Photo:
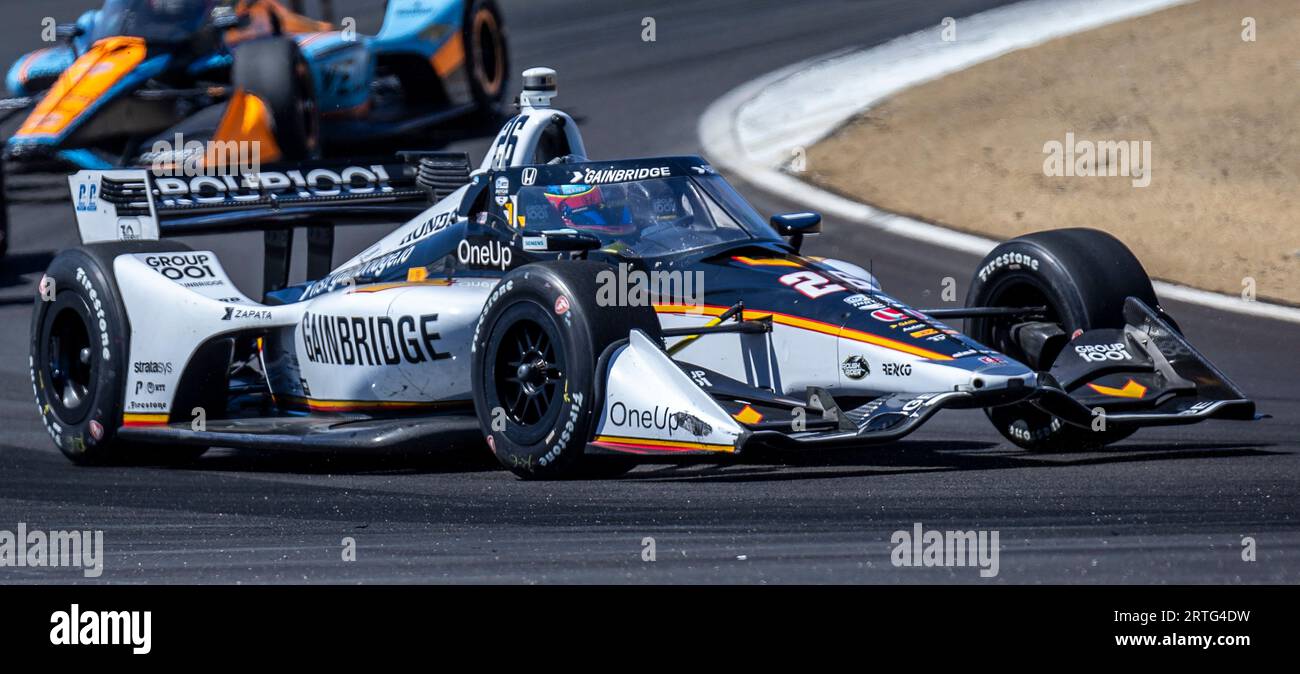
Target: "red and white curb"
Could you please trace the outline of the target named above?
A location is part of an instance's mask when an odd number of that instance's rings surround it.
[[[705,154],[717,166],[758,187],[829,215],[923,242],[982,256],[999,243],[992,239],[956,231],[883,210],[822,190],[783,171],[798,149],[813,145],[852,117],[898,91],[932,80],[1015,50],[1188,2],[1184,0],[1029,0],[956,20],[954,41],[942,40],[942,25],[907,35],[871,49],[831,53],[772,72],[735,88],[710,105],[701,118],[697,131]],[[1160,297],[1236,313],[1300,323],[1300,308],[1254,301],[1162,281],[1153,282]]]

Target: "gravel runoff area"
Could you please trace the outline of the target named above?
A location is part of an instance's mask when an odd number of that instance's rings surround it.
[[[856,200],[964,231],[1002,239],[1045,228],[1086,226],[1107,230],[1128,243],[1155,278],[1234,295],[1252,289],[1258,299],[1300,305],[1300,72],[1300,8],[1294,0],[1203,0],[1017,51],[904,91],[862,113],[807,151],[806,180]],[[1129,166],[1122,166],[1121,147],[1130,151]]]

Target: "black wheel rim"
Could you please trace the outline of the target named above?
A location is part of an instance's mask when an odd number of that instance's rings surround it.
[[[1049,291],[1028,279],[1007,279],[990,290],[983,305],[998,307],[1047,306],[1047,314],[1042,321],[1060,324],[1063,329],[1068,329],[1062,322],[1059,310]],[[969,334],[982,344],[1014,359],[1025,362],[1026,356],[1021,347],[1012,337],[1012,328],[1024,319],[1008,317],[974,319]]]
[[[526,428],[535,426],[550,418],[561,401],[565,371],[563,356],[552,329],[525,317],[511,324],[504,334],[497,351],[493,377],[499,405],[511,422]]]
[[[48,390],[48,402],[61,420],[67,423],[77,423],[85,417],[93,394],[94,382],[94,369],[98,358],[91,344],[87,321],[88,317],[84,309],[73,304],[60,303],[51,309],[51,316],[47,319],[42,365]]]

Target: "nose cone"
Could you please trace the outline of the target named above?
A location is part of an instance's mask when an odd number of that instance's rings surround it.
[[[853,395],[874,395],[883,392],[924,393],[966,391],[983,398],[1029,390],[1038,384],[1031,369],[983,346],[949,326],[903,304],[871,284],[858,283],[819,263],[792,255],[761,254],[747,251],[712,260],[706,265],[705,300],[716,313],[740,300],[744,303],[746,318],[770,317],[775,326],[770,353],[783,364],[780,388],[787,391],[798,390],[805,384],[823,386],[832,381],[835,391]],[[750,356],[747,368],[759,360]]]
[[[969,372],[969,390],[974,392],[1021,387],[1034,388],[1037,384],[1037,375],[1025,365],[1002,357],[992,356],[982,356],[974,358],[1000,358],[1005,362],[997,364],[982,363],[971,368]]]
[[[87,112],[95,108],[104,96],[145,59],[146,51],[144,39],[132,37],[111,37],[97,42],[64,71],[9,142],[10,146],[23,143],[64,137],[78,125]]]

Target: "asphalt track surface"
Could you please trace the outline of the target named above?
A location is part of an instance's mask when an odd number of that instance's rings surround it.
[[[54,199],[34,191],[13,207],[13,251],[0,270],[0,528],[103,529],[107,567],[99,582],[154,583],[500,582],[1203,583],[1300,581],[1300,398],[1296,391],[1300,326],[1246,318],[1179,304],[1167,305],[1194,342],[1274,417],[1258,423],[1211,422],[1186,428],[1144,431],[1107,452],[1032,456],[1002,441],[979,412],[946,412],[899,444],[747,463],[643,466],[621,480],[532,484],[517,480],[479,452],[432,447],[418,455],[330,457],[214,450],[190,468],[74,468],[54,449],[37,419],[27,372],[28,332],[34,285],[53,252],[76,244],[71,210],[56,188]],[[683,0],[654,3],[505,1],[516,73],[530,65],[553,65],[561,75],[559,105],[579,118],[593,158],[699,152],[696,123],[708,103],[738,84],[793,62],[837,49],[871,44],[987,8],[988,2]],[[808,248],[870,265],[888,290],[917,306],[937,306],[942,279],[951,275],[964,289],[976,259],[831,220]],[[981,580],[974,569],[896,568],[890,564],[890,534],[919,522],[928,528],[998,530],[1002,547],[997,579]],[[5,3],[0,49],[5,63],[37,44],[40,15],[70,20],[85,3]],[[258,293],[260,237],[244,235],[190,241],[216,251],[246,292]],[[84,582],[77,570],[0,568],[0,582]],[[343,233],[337,255],[340,262],[381,233],[374,229]],[[763,213],[796,207],[740,186]],[[482,134],[451,143],[480,157],[489,140]],[[377,24],[378,1],[355,13],[363,27]],[[641,18],[657,20],[657,42],[641,42]],[[342,538],[356,539],[357,561],[341,562]],[[1257,562],[1242,561],[1242,538],[1256,540]],[[643,562],[643,539],[654,538],[656,562]],[[341,15],[361,5],[341,1]]]

